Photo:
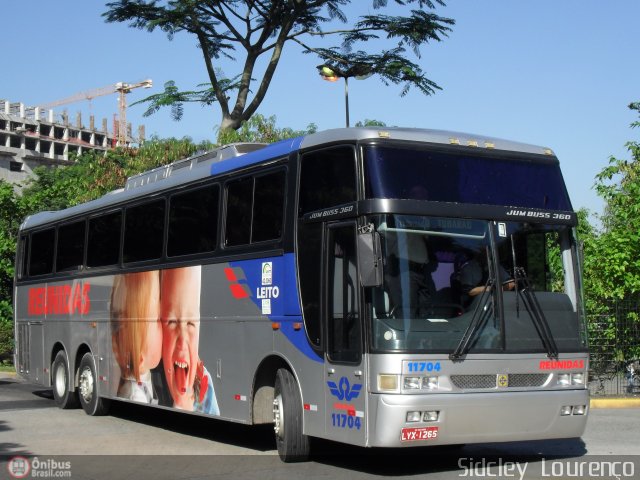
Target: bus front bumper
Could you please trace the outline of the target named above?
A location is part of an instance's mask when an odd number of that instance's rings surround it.
[[[580,437],[584,433],[589,405],[588,389],[579,390],[520,392],[471,393],[455,394],[405,395],[373,394],[370,398],[371,414],[367,446],[376,447],[397,447],[498,442]],[[406,421],[408,412],[438,412],[438,420],[411,422]],[[567,409],[575,406],[584,407],[584,413],[579,415],[580,409]]]

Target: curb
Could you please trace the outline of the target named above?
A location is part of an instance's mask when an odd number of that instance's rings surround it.
[[[590,408],[597,408],[595,409],[604,408],[616,409],[636,408],[640,408],[640,398],[590,398]]]

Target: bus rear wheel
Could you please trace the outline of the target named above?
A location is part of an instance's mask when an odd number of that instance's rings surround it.
[[[101,416],[106,414],[109,409],[110,400],[99,397],[97,389],[97,378],[95,365],[93,357],[91,353],[86,353],[81,359],[78,381],[78,395],[82,408],[88,415],[95,416]]]
[[[54,400],[60,409],[69,409],[78,407],[78,397],[77,392],[70,390],[70,373],[66,357],[65,352],[61,350],[57,354],[52,365],[52,379]]]
[[[279,456],[285,462],[298,462],[308,460],[310,449],[309,438],[303,434],[303,414],[302,401],[297,383],[292,373],[286,369],[278,369],[276,376],[274,394],[274,405],[273,412],[275,437]]]

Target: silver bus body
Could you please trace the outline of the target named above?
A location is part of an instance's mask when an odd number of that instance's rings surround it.
[[[67,210],[39,213],[26,219],[21,228],[15,292],[16,371],[27,380],[74,395],[84,387],[81,364],[87,353],[94,361],[94,397],[140,402],[140,398],[122,387],[126,381],[114,334],[114,291],[119,277],[142,272],[157,272],[159,282],[181,269],[192,269],[199,278],[199,339],[185,372],[177,374],[183,362],[166,353],[153,376],[163,377],[162,364],[174,361],[172,375],[186,375],[177,381],[193,399],[192,412],[246,424],[275,423],[279,442],[287,442],[282,429],[299,420],[303,437],[318,437],[366,447],[398,447],[579,437],[584,432],[589,405],[586,377],[588,366],[579,270],[571,233],[577,217],[570,208],[520,206],[517,198],[489,205],[413,197],[375,196],[362,176],[391,156],[390,152],[374,153],[385,146],[468,155],[505,155],[557,166],[557,159],[547,148],[458,133],[413,129],[359,128],[331,130],[262,147],[189,159],[173,170],[167,167],[134,177],[124,189]],[[72,270],[31,275],[27,266],[36,233],[74,222],[87,223],[94,217],[158,198],[168,204],[172,195],[215,181],[220,193],[216,244],[211,253],[168,258],[165,244],[159,259],[125,263],[121,253],[115,265],[89,269],[85,251],[82,264]],[[343,279],[361,279],[362,264],[348,261],[347,243],[368,229],[375,231],[382,243],[385,275],[391,275],[394,260],[407,272],[417,263],[390,253],[393,242],[421,236],[436,257],[440,293],[451,288],[455,269],[455,248],[487,252],[491,266],[484,300],[471,300],[469,307],[453,306],[455,313],[394,314],[389,306],[375,304],[378,291],[383,305],[392,301],[386,278],[372,288]],[[263,172],[285,172],[282,234],[272,241],[228,247],[228,188],[232,182],[252,177],[254,184]],[[302,212],[300,165],[306,154],[352,148],[357,180],[355,201]],[[564,264],[560,290],[539,291],[528,298],[525,286],[499,290],[495,276],[500,262],[521,251],[533,266],[534,249],[545,247],[533,241],[513,245],[532,228],[546,239],[559,237],[559,256]],[[166,377],[152,380],[146,403],[161,408],[183,408],[171,398]],[[309,272],[299,251],[316,228],[322,237],[318,272]],[[276,384],[279,371],[289,371],[299,396],[299,419],[289,412],[291,399]],[[303,293],[314,289],[301,285],[301,276],[318,275],[318,314]],[[61,379],[54,369],[60,351],[66,360],[68,375]],[[285,460],[304,458],[305,450],[283,446]],[[408,276],[403,276],[399,288],[408,309]],[[540,304],[543,318],[526,310],[527,301]],[[316,339],[310,321],[314,314],[319,320]],[[550,324],[547,340],[535,332]],[[566,320],[577,325],[567,330],[560,324]],[[484,302],[475,314],[473,303]],[[313,263],[314,250],[304,260]],[[376,153],[376,161],[362,159]],[[491,317],[477,318],[491,309]]]

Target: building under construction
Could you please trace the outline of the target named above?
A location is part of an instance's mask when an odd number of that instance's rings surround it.
[[[34,168],[41,165],[52,166],[66,164],[76,156],[90,150],[105,152],[117,146],[129,146],[142,143],[145,137],[144,126],[139,126],[137,138],[132,137],[132,125],[126,123],[125,103],[124,96],[133,88],[147,85],[146,81],[139,84],[129,84],[121,83],[68,98],[48,105],[57,105],[111,93],[120,93],[120,118],[123,122],[113,119],[113,128],[110,132],[107,119],[103,118],[100,127],[96,127],[94,115],[90,116],[88,126],[84,125],[81,114],[77,113],[73,123],[67,113],[56,114],[52,109],[40,107],[29,107],[19,102],[14,103],[7,100],[0,100],[0,179],[19,185],[31,175]]]

